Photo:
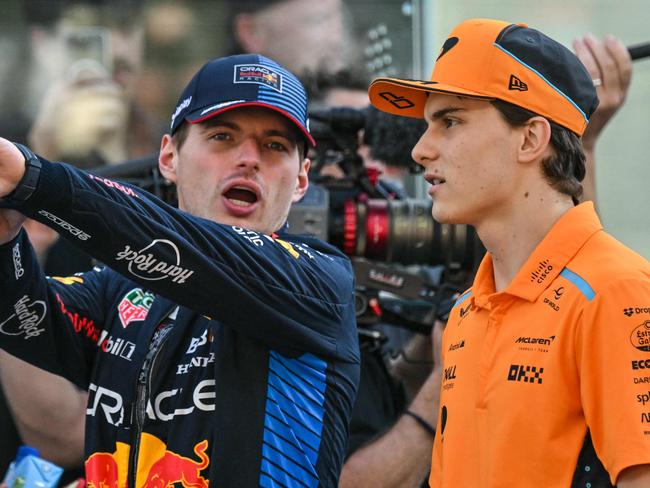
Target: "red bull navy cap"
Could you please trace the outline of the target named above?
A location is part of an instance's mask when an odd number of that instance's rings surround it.
[[[185,121],[192,124],[201,122],[231,109],[246,106],[261,106],[275,111],[286,117],[296,126],[311,145],[315,147],[315,142],[309,131],[307,95],[303,86],[296,76],[274,61],[258,54],[243,54],[219,58],[209,61],[197,72],[182,93],[171,118],[170,132],[172,136]]]

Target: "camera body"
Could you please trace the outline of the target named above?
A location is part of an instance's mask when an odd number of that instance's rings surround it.
[[[63,32],[64,42],[64,75],[67,79],[76,80],[86,77],[110,77],[112,70],[111,35],[109,29],[97,26],[89,27],[69,27]]]
[[[380,115],[363,110],[343,107],[310,112],[311,133],[317,142],[316,150],[311,156],[310,187],[304,198],[292,206],[288,220],[291,233],[311,233],[341,249],[352,259],[356,280],[357,320],[360,326],[371,326],[380,321],[426,334],[430,330],[433,316],[444,320],[453,305],[453,297],[465,288],[484,251],[472,227],[462,225],[440,224],[433,220],[431,213],[432,200],[408,198],[401,189],[381,179],[381,175],[374,168],[366,167],[359,153],[359,146],[364,141],[390,145],[386,137],[374,137],[374,132],[391,133],[400,140],[409,127],[401,123],[391,127],[393,119],[379,119]],[[336,163],[342,175],[332,177],[326,167]],[[410,147],[405,147],[401,157],[410,159]],[[376,153],[385,154],[384,148],[374,148]]]

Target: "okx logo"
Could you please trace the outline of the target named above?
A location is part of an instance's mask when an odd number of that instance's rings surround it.
[[[510,366],[507,381],[513,381],[529,383],[535,383],[542,384],[542,377],[544,370],[543,366],[539,368],[535,366],[525,365],[518,365],[514,364]]]

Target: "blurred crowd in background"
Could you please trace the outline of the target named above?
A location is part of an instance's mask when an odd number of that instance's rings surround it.
[[[428,74],[434,60],[430,53],[436,51],[449,27],[468,17],[491,17],[527,21],[570,46],[573,39],[591,31],[598,37],[613,33],[627,45],[646,42],[650,11],[643,0],[586,0],[568,3],[554,0],[533,7],[515,0],[453,2],[448,0],[296,0],[283,2],[255,0],[89,0],[81,3],[58,0],[5,0],[0,17],[0,83],[0,133],[15,140],[36,143],[35,149],[53,159],[65,159],[91,166],[145,156],[155,150],[179,91],[204,60],[241,50],[265,53],[298,73],[314,98],[322,82],[341,70],[352,71],[358,86],[380,75],[416,77]],[[644,148],[638,142],[644,137],[650,93],[650,63],[635,63],[635,81],[630,91],[628,109],[613,124],[598,147],[604,159],[619,163],[599,166],[598,190],[603,220],[612,233],[646,257],[650,256],[645,230],[650,228],[650,218],[644,210],[650,203],[644,184],[650,171],[643,160]],[[88,81],[101,76],[102,66],[111,71],[114,82],[100,85]],[[70,68],[83,56],[95,58],[100,65]],[[626,205],[629,195],[635,195],[634,205]]]

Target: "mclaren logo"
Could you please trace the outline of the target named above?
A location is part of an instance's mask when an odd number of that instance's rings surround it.
[[[526,83],[521,80],[514,75],[511,75],[509,81],[509,90],[523,91],[527,91],[528,87]]]
[[[549,346],[555,338],[555,336],[550,336],[547,338],[524,337],[523,337],[523,336],[517,339],[514,343],[521,344],[537,344]]]
[[[446,40],[441,49],[440,53],[437,58],[436,61],[437,61],[450,50],[459,42],[459,38],[457,37],[451,37]]]
[[[390,92],[382,92],[378,95],[385,100],[398,109],[402,110],[411,108],[416,105],[410,100],[404,97],[399,96],[394,94]]]

